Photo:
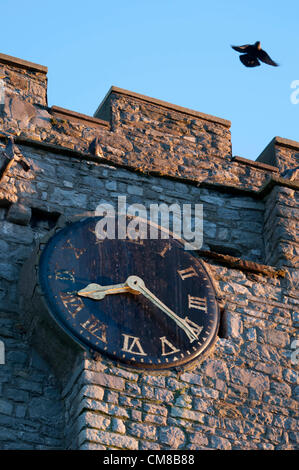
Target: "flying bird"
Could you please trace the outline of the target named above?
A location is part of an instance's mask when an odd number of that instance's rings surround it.
[[[278,66],[278,64],[271,59],[267,52],[262,49],[260,41],[258,41],[253,44],[248,44],[240,46],[231,46],[235,51],[242,53],[239,57],[242,63],[247,67],[255,67],[261,65],[260,62],[261,61],[269,65]]]

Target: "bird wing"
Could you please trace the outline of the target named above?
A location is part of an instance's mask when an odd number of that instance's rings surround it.
[[[260,66],[260,63],[257,58],[252,56],[248,54],[243,54],[245,55],[240,55],[239,57],[242,63],[247,67],[251,67]]]
[[[239,46],[231,46],[232,48],[238,52],[246,53],[247,52],[247,48],[251,46],[248,44],[245,45]]]
[[[278,66],[279,65],[270,58],[270,57],[264,50],[260,49],[258,52],[258,58],[263,62],[269,65],[276,66]]]

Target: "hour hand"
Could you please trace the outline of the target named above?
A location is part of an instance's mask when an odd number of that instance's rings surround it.
[[[95,283],[91,283],[84,288],[78,291],[77,294],[83,297],[91,298],[92,299],[99,300],[103,299],[106,295],[107,294],[114,294],[131,291],[130,290],[130,288],[125,283],[112,285],[108,285],[104,286]]]

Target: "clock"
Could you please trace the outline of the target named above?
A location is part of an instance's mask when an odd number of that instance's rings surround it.
[[[219,310],[212,281],[201,260],[194,252],[186,250],[182,242],[170,235],[166,238],[155,238],[98,239],[95,227],[100,217],[89,217],[67,225],[49,238],[40,255],[37,266],[37,281],[50,317],[67,335],[84,348],[128,366],[139,367],[146,369],[163,369],[185,364],[207,353],[215,342],[219,324]]]

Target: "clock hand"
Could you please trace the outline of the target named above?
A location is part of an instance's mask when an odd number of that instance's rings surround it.
[[[112,285],[103,286],[95,283],[91,283],[89,284],[84,288],[77,292],[77,294],[84,297],[91,298],[96,300],[100,300],[104,298],[106,294],[114,294],[126,292],[130,292],[132,290],[127,286],[126,281],[125,283]]]
[[[77,294],[81,296],[97,300],[101,300],[108,294],[115,294],[129,292],[136,294],[143,294],[147,298],[171,318],[173,319],[178,326],[184,330],[191,342],[198,338],[186,321],[177,315],[162,302],[151,292],[146,288],[143,280],[137,276],[129,276],[124,283],[104,286],[94,283],[89,284],[85,288],[80,290]]]
[[[126,284],[130,287],[133,292],[137,292],[142,294],[171,318],[172,318],[179,327],[183,329],[191,342],[197,339],[196,335],[185,320],[180,317],[170,309],[159,299],[148,289],[146,287],[143,280],[137,276],[129,276],[126,282]]]

